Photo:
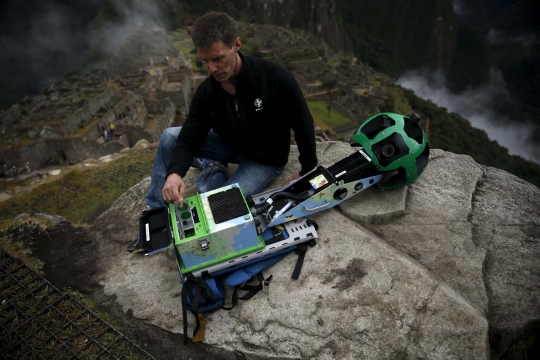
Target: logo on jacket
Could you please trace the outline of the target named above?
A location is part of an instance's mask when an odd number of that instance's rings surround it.
[[[255,111],[258,111],[263,109],[262,104],[262,100],[260,98],[256,98],[258,99],[255,99],[254,104],[256,108]]]

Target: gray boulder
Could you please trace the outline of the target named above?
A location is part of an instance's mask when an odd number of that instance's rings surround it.
[[[67,221],[64,217],[57,215],[52,215],[40,213],[36,213],[32,216],[42,218],[49,220],[51,223],[55,224],[59,224],[67,222]]]
[[[368,189],[333,209],[312,216],[319,224],[319,243],[308,251],[299,281],[290,279],[297,257],[291,254],[265,273],[274,275],[268,295],[261,293],[230,311],[221,310],[208,314],[205,343],[215,347],[243,353],[247,358],[270,356],[278,358],[351,359],[361,358],[376,359],[415,358],[438,359],[481,359],[496,358],[532,323],[540,319],[540,230],[540,189],[503,171],[478,165],[468,156],[433,150],[426,170],[416,182],[407,188],[394,191]],[[136,317],[173,332],[182,332],[180,286],[176,262],[172,251],[149,257],[129,254],[125,249],[138,231],[138,217],[145,206],[144,197],[150,182],[148,178],[132,188],[96,221],[92,232],[100,250],[99,278],[106,294],[115,296],[125,311],[131,310]],[[356,151],[344,143],[318,143],[317,151],[320,163],[328,166]],[[269,188],[282,186],[286,178],[299,170],[297,148],[292,146],[289,164]],[[195,193],[196,170],[191,170],[184,180],[188,188],[188,196]],[[488,334],[499,334],[500,349],[490,354]],[[190,316],[190,334],[196,321]]]

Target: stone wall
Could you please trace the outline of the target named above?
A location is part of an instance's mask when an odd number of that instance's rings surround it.
[[[158,142],[160,138],[163,131],[168,127],[170,127],[175,118],[176,112],[176,108],[173,102],[168,98],[164,100],[146,100],[147,108],[150,113],[161,113],[156,126],[151,132],[153,142]]]
[[[95,139],[75,137],[77,138],[49,139],[40,139],[16,150],[9,149],[0,151],[0,159],[8,160],[7,163],[20,167],[28,161],[32,169],[37,169],[42,168],[43,161],[43,157],[47,158],[52,157],[55,163],[59,164],[68,163],[79,163],[89,158],[97,158],[109,154],[118,152],[127,145],[117,141],[110,141],[100,145]],[[64,161],[61,151],[66,155],[67,161]]]
[[[169,107],[174,106],[170,100],[170,99],[159,100],[145,99],[144,98],[144,103],[149,113],[154,114],[158,114],[165,113]]]
[[[354,122],[365,120],[366,119],[359,119],[357,115],[352,113],[351,111],[340,104],[332,101],[330,101],[331,105],[337,109],[339,111],[350,118]]]
[[[147,77],[147,81],[146,82],[140,90],[139,93],[143,95],[143,96],[147,96],[149,95],[151,91],[164,88],[164,86],[166,86],[167,81],[166,76],[149,76],[151,77]]]
[[[129,140],[129,147],[133,146],[139,140],[144,139],[151,143],[158,142],[163,131],[168,127],[170,127],[175,118],[176,112],[176,108],[173,102],[168,98],[161,100],[156,100],[145,98],[144,104],[137,113],[131,114],[137,117],[131,121],[119,122],[116,126],[116,130],[126,134]],[[152,118],[148,118],[148,114],[153,114]]]
[[[186,76],[190,77],[193,73],[194,72],[190,69],[186,68],[182,68],[182,69],[174,71],[169,71],[167,74],[169,83],[178,82],[184,82],[186,78]]]
[[[192,72],[188,69],[184,69],[187,71],[176,71],[168,74],[168,86],[163,90],[156,92],[156,99],[162,100],[163,99],[170,98],[176,107],[188,109],[191,103],[192,85]]]
[[[129,75],[125,75],[121,77],[120,83],[124,89],[135,90],[139,89],[139,83],[142,82],[146,81],[147,74],[129,74]]]
[[[21,107],[17,104],[15,104],[5,111],[0,111],[0,129],[5,129],[9,128],[15,124],[21,119],[22,115],[22,111]]]
[[[139,140],[143,139],[151,143],[154,139],[153,135],[149,133],[146,129],[139,125],[136,126],[124,124],[119,124],[121,125],[116,126],[116,130],[121,132],[127,136],[128,142],[128,147],[133,147]]]
[[[69,116],[64,120],[62,121],[60,125],[64,131],[68,134],[76,133],[78,129],[83,127],[87,125],[94,115],[96,115],[100,108],[101,108],[109,102],[114,94],[115,94],[113,86],[108,86],[102,94],[92,98],[88,99],[85,105],[81,108],[75,111],[73,115]]]
[[[152,132],[152,142],[159,142],[161,135],[165,129],[169,127],[174,119],[174,112],[172,116],[168,112],[167,114],[163,114],[159,117],[158,121],[158,125],[156,127]]]

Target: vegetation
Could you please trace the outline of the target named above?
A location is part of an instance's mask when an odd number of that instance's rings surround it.
[[[455,77],[453,84],[455,89],[463,89],[470,85],[477,85],[488,78],[490,59],[488,45],[479,31],[459,21],[455,15],[450,1],[432,0],[415,1],[414,5],[406,1],[384,0],[349,1],[343,0],[336,0],[338,10],[343,20],[349,48],[361,59],[377,70],[396,77],[401,76],[406,70],[423,68],[432,70],[449,67]]]
[[[507,149],[499,145],[497,141],[491,140],[485,131],[472,127],[469,121],[455,113],[450,113],[444,108],[437,106],[433,102],[417,97],[412,90],[401,89],[402,93],[410,104],[412,109],[420,115],[422,119],[430,121],[429,134],[430,147],[461,154],[470,155],[475,161],[481,164],[505,170],[535,185],[540,187],[540,165],[519,156],[510,155]]]
[[[197,55],[195,47],[194,47],[190,36],[187,32],[187,28],[179,28],[169,33],[169,36],[174,45],[183,55],[186,61],[190,63],[194,71],[203,74],[208,74],[207,69],[203,65]]]
[[[0,352],[8,358],[25,359],[43,358],[66,359],[90,359],[105,358],[114,358],[131,359],[147,359],[151,357],[113,327],[118,327],[110,315],[96,309],[97,305],[93,300],[74,291],[64,294],[35,272],[29,266],[0,247],[0,286],[4,300],[0,309],[0,324],[2,324],[3,340],[0,344]],[[37,219],[33,219],[25,222],[28,224]],[[24,221],[18,224],[24,225]]]
[[[23,213],[28,213],[32,214],[37,212],[60,215],[64,217],[72,223],[88,222],[107,208],[131,187],[137,184],[142,179],[151,174],[155,154],[154,150],[149,149],[132,154],[126,155],[103,166],[95,168],[85,172],[73,171],[60,180],[42,185],[26,194],[12,198],[0,203],[0,220],[9,219]]]
[[[315,124],[319,126],[323,130],[327,128],[334,128],[338,126],[346,124],[351,122],[350,118],[345,115],[335,108],[331,106],[329,115],[328,102],[325,100],[319,100],[317,101],[308,101],[308,106],[313,117]]]

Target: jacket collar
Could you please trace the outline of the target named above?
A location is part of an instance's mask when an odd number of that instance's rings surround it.
[[[238,80],[242,80],[246,75],[248,76],[253,74],[253,64],[250,57],[246,56],[245,56],[239,51],[238,53],[242,61],[243,66],[239,72],[235,77],[235,84],[237,84]],[[211,75],[209,75],[211,79],[212,89],[212,91],[216,91],[217,89],[221,89],[221,87],[218,81]]]

